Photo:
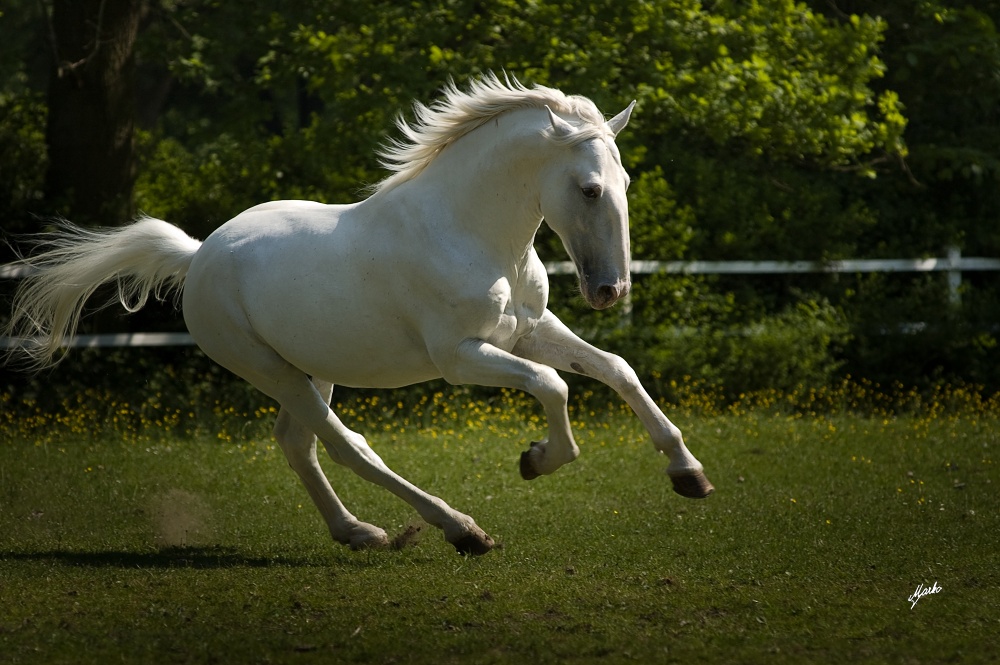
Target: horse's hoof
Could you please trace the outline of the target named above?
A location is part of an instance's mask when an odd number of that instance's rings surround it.
[[[484,533],[471,533],[452,543],[460,555],[465,555],[478,556],[486,554],[494,547],[495,543],[493,539],[488,535]]]
[[[714,487],[708,480],[702,471],[675,475],[670,475],[673,485],[674,491],[680,495],[689,498],[704,498],[714,492]]]
[[[373,549],[385,549],[389,547],[390,542],[386,533],[383,529],[367,523],[358,523],[344,539],[337,539],[352,550]]]
[[[532,480],[539,477],[541,474],[536,471],[532,461],[531,455],[532,449],[530,449],[521,453],[519,466],[520,474],[524,480]]]

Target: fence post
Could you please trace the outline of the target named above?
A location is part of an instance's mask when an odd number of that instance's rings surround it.
[[[959,305],[961,301],[960,289],[962,281],[962,275],[960,266],[961,262],[961,251],[959,247],[955,245],[950,245],[947,249],[947,253],[948,269],[947,274],[949,302],[953,305]]]

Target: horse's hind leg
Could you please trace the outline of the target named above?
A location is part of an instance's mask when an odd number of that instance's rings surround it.
[[[297,473],[310,496],[324,518],[334,540],[355,549],[371,547],[379,548],[388,546],[389,542],[384,530],[376,526],[360,521],[344,507],[329,483],[318,462],[316,451],[316,434],[294,419],[286,408],[282,407],[275,423],[274,434],[291,468]],[[324,401],[329,402],[333,388],[332,384],[314,381],[314,385]]]
[[[312,397],[297,395],[286,399],[283,403],[296,417],[316,431],[331,457],[337,462],[349,468],[363,478],[387,489],[411,505],[425,521],[442,529],[446,538],[460,553],[478,555],[487,553],[494,545],[494,541],[476,525],[472,518],[451,508],[442,500],[421,490],[390,470],[366,442],[363,436],[347,428],[324,403],[322,411]]]
[[[245,345],[236,350],[231,337],[228,346],[212,348],[215,354],[206,349],[210,356],[248,381],[261,391],[277,400],[286,414],[284,426],[300,427],[318,436],[334,461],[349,468],[363,478],[387,489],[411,505],[426,522],[442,529],[446,539],[462,554],[484,554],[494,546],[493,540],[475,524],[472,518],[453,509],[440,499],[421,490],[390,470],[359,434],[348,429],[330,408],[327,394],[321,393],[305,374],[288,363],[269,348],[258,343]],[[303,455],[301,443],[290,460],[306,473],[306,485],[310,493],[317,492],[321,499],[320,510],[329,510],[334,519],[348,514],[314,464],[314,453]]]
[[[440,499],[424,492],[391,471],[361,436],[347,428],[329,407],[329,385],[321,382],[318,388],[305,373],[293,366],[259,339],[253,331],[228,320],[230,334],[223,336],[202,325],[201,318],[188,312],[191,303],[185,300],[185,314],[189,329],[202,349],[215,361],[254,385],[260,391],[278,401],[283,411],[276,428],[286,454],[290,449],[289,461],[303,479],[310,494],[319,497],[317,504],[329,523],[352,519],[332,490],[315,460],[313,435],[318,436],[334,461],[349,468],[363,478],[387,489],[411,505],[426,522],[442,529],[446,539],[462,553],[483,554],[494,546],[493,540],[475,524],[472,518],[453,509]]]

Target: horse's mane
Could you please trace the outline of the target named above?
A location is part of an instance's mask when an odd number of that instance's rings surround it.
[[[391,139],[378,153],[382,166],[394,173],[372,187],[372,193],[383,192],[415,177],[448,145],[503,113],[517,109],[550,107],[554,111],[577,117],[582,121],[577,132],[563,139],[574,143],[585,141],[606,134],[605,119],[591,100],[583,96],[567,95],[556,89],[535,85],[530,88],[507,76],[502,80],[492,73],[470,83],[467,92],[462,92],[452,80],[443,89],[443,97],[428,106],[418,102],[413,105],[416,122],[410,125],[400,113],[395,122],[405,139]]]

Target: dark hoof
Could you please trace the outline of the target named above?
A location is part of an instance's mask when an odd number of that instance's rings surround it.
[[[670,476],[673,486],[674,491],[680,495],[689,498],[704,498],[714,492],[714,487],[708,480],[702,471],[698,472],[674,476]]]
[[[495,543],[493,539],[485,533],[481,536],[474,534],[470,534],[463,537],[456,542],[452,543],[459,554],[464,555],[478,556],[486,554],[494,547]]]
[[[519,466],[520,474],[524,480],[532,480],[539,477],[541,475],[535,469],[532,463],[530,455],[531,450],[530,449],[521,453]]]

